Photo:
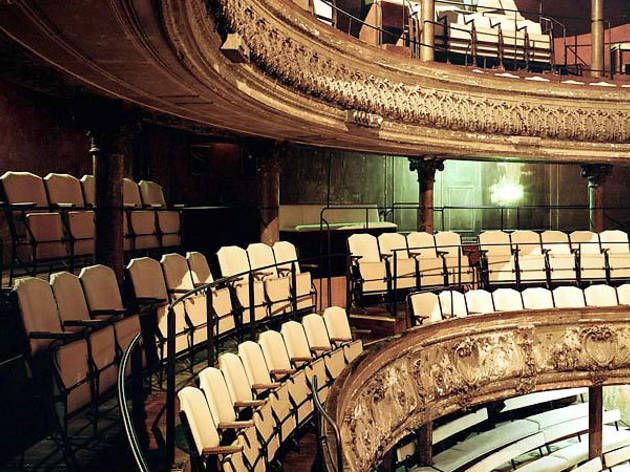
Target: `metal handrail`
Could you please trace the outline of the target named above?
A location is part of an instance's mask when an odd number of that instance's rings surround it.
[[[328,452],[330,461],[335,469],[335,472],[343,472],[343,461],[341,435],[337,426],[333,419],[329,415],[319,399],[317,387],[317,376],[313,375],[311,383],[311,388],[312,396],[315,406],[315,407],[319,414],[319,418],[323,417],[333,430],[337,444],[336,451],[336,461],[334,464],[330,448],[325,448]],[[322,447],[327,437],[324,431],[324,423],[320,421],[320,427],[318,433],[320,435],[319,442],[319,447]]]

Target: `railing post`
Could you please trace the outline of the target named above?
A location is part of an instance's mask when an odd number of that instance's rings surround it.
[[[166,456],[168,464],[172,464],[174,460],[175,438],[175,332],[176,328],[175,323],[175,314],[173,306],[169,306],[167,317],[167,379],[166,432]]]
[[[256,319],[255,315],[256,311],[255,302],[254,279],[254,276],[252,272],[249,272],[248,277],[248,294],[249,300],[250,322],[250,327],[251,337],[253,341],[255,339],[256,329]]]
[[[435,60],[435,27],[434,23],[435,19],[435,0],[422,0],[421,7],[421,15],[422,29],[420,55],[420,60],[424,62],[430,62]]]
[[[297,285],[296,261],[293,261],[291,265],[291,288],[292,306],[294,314],[297,312],[297,288],[296,283]]]
[[[212,303],[212,290],[209,286],[206,290],[206,310],[207,332],[207,344],[208,348],[207,361],[207,365],[211,368],[214,364],[214,350],[215,330],[214,330],[216,319],[215,314]],[[218,327],[216,331],[218,332]]]

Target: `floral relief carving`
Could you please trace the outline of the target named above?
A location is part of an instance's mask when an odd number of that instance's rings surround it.
[[[335,59],[334,49],[314,46],[317,40],[309,37],[313,32],[295,29],[291,31],[287,25],[270,15],[268,20],[247,0],[219,0],[219,7],[215,14],[224,31],[239,32],[251,50],[253,61],[259,68],[288,86],[342,108],[359,111],[380,116],[387,120],[459,131],[526,136],[567,140],[607,142],[630,142],[630,112],[612,108],[610,104],[590,107],[579,104],[537,104],[526,95],[513,100],[499,97],[478,96],[462,90],[444,90],[431,85],[390,80],[385,69],[380,76],[365,73],[360,67],[352,67],[350,62],[342,63]]]

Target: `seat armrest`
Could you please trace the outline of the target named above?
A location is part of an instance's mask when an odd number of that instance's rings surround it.
[[[386,261],[391,258],[392,258],[393,255],[391,254],[381,254],[381,256],[380,256],[382,260]]]
[[[151,297],[135,297],[135,302],[140,305],[147,305],[166,304],[168,300],[164,299],[157,298]]]
[[[64,327],[100,327],[109,324],[109,320],[69,320],[61,322]]]
[[[302,357],[298,356],[298,357],[291,358],[291,361],[294,362],[309,362],[313,360],[313,358],[311,357]]]
[[[21,209],[25,209],[36,208],[37,206],[35,202],[20,202],[18,203],[11,203],[8,205],[12,208]]]
[[[330,338],[332,342],[351,342],[352,340],[353,339],[342,338],[332,337]]]
[[[281,383],[277,382],[271,382],[273,383],[265,384],[253,384],[251,387],[252,389],[257,391],[260,390],[264,390],[277,388],[281,386]]]
[[[295,372],[295,369],[274,369],[270,371],[270,374],[274,376],[283,376],[291,374]]]
[[[124,309],[114,309],[94,310],[90,311],[90,315],[93,316],[97,317],[104,316],[109,316],[124,315],[128,313],[127,309],[122,308]]]
[[[240,452],[244,449],[242,445],[237,445],[235,446],[227,446],[209,447],[202,449],[202,456],[218,455],[223,454],[231,454]]]
[[[185,206],[185,204],[181,203],[176,203],[178,204],[173,204],[172,207],[175,208],[184,208]]]
[[[251,427],[255,426],[253,421],[236,421],[234,422],[228,422],[220,423],[218,424],[218,428],[223,429],[242,429]]]
[[[176,294],[185,294],[191,291],[186,289],[180,288],[175,288],[173,289],[168,289],[169,293]]]
[[[350,255],[350,257],[353,261],[357,261],[362,258],[363,258],[363,256],[357,255]]]
[[[551,251],[551,249],[549,248],[541,248],[543,249],[541,251],[543,255],[549,254]]]
[[[70,208],[74,208],[76,205],[72,203],[68,202],[57,202],[59,203],[51,204],[51,207],[56,208],[66,209]]]
[[[58,332],[38,331],[34,331],[29,333],[28,337],[32,339],[51,339],[70,340],[82,338],[80,333],[66,332]]]
[[[436,248],[436,253],[440,256],[444,256],[448,254],[448,251],[444,251],[438,250]]]
[[[238,401],[234,402],[234,406],[238,408],[243,408],[256,407],[261,406],[265,404],[265,400],[254,400],[250,401]]]
[[[283,273],[290,274],[291,274],[291,269],[281,268],[279,268],[277,269],[280,274],[285,274]]]
[[[311,346],[311,350],[317,352],[323,352],[330,351],[331,349],[330,347],[318,346]]]
[[[601,251],[604,254],[608,254],[610,249],[611,248],[602,248]]]
[[[151,208],[162,208],[162,205],[158,203],[153,203],[148,206]]]

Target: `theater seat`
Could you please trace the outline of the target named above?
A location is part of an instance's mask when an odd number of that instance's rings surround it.
[[[420,324],[431,323],[443,320],[439,297],[433,293],[427,292],[425,293],[418,293],[410,296],[409,301],[412,315],[417,323]]]
[[[161,247],[166,248],[177,247],[181,245],[181,211],[168,209],[162,186],[153,181],[145,180],[141,180],[138,184],[140,190],[143,206],[148,208],[152,208],[155,213],[160,237],[160,241]]]
[[[570,234],[571,249],[577,251],[579,266],[579,274],[580,280],[606,280],[606,268],[607,268],[605,256],[601,249],[599,238],[598,234],[588,231],[575,231]]]
[[[160,247],[156,222],[156,217],[153,211],[141,209],[143,206],[138,185],[132,179],[123,178],[123,205],[126,209],[126,217],[123,221],[124,247],[126,251],[134,250],[139,251],[154,249]]]
[[[515,283],[517,280],[515,268],[515,263],[509,234],[502,231],[485,231],[479,235],[479,241],[482,255],[489,284],[502,283]]]
[[[402,290],[417,287],[419,287],[419,278],[416,269],[416,260],[409,255],[407,248],[407,242],[404,235],[397,233],[382,233],[378,238],[378,242],[381,258],[386,261],[388,268],[388,272],[392,281],[392,291],[395,283],[396,290]],[[394,256],[396,259],[394,263]]]
[[[353,234],[347,239],[350,258],[351,270],[351,274],[353,282],[354,290],[360,298],[367,295],[378,295],[387,293],[389,289],[387,273],[385,262],[381,258],[377,238],[369,234]]]
[[[433,235],[423,232],[412,232],[407,235],[407,243],[409,255],[414,258],[417,262],[420,278],[420,287],[437,287],[444,286],[447,282],[446,273],[443,258],[439,256],[436,249]]]

